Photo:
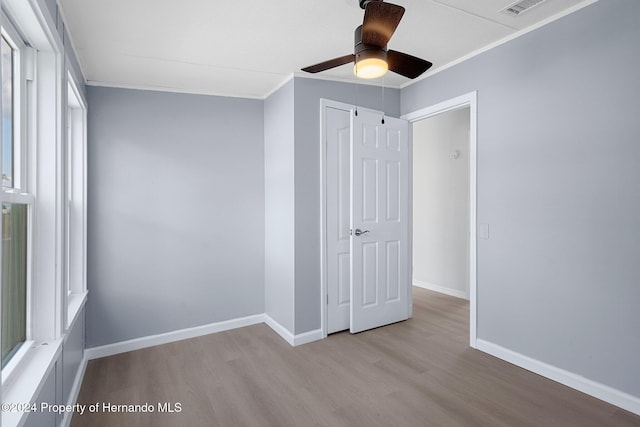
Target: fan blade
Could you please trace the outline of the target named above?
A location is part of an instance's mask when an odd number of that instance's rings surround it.
[[[381,1],[370,1],[366,4],[362,32],[362,43],[382,47],[386,46],[396,29],[405,11],[404,7],[389,3],[385,3]]]
[[[317,73],[323,71],[340,66],[346,64],[355,60],[355,55],[350,54],[344,56],[332,59],[327,61],[303,68],[302,67],[302,71],[313,73]]]
[[[389,70],[409,78],[413,79],[419,76],[429,69],[432,65],[431,62],[400,52],[392,50],[388,50],[387,55],[387,61]]]

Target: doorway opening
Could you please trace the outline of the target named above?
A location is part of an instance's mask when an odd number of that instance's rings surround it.
[[[476,348],[477,320],[476,244],[476,173],[477,143],[476,139],[477,117],[477,92],[473,92],[403,116],[412,124],[412,229],[412,285],[470,300],[470,346]]]
[[[413,129],[413,285],[459,298],[469,300],[469,276],[468,272],[469,234],[469,106],[449,111],[414,122]]]

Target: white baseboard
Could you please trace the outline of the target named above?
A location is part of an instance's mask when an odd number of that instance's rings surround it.
[[[293,334],[287,329],[279,323],[269,316],[265,314],[265,323],[270,327],[287,342],[292,346],[296,346],[319,340],[324,338],[321,329],[319,329],[296,335]]]
[[[89,360],[85,352],[82,359],[73,384],[67,404],[68,405],[73,405],[77,403],[77,400],[84,377],[87,365]],[[73,411],[65,411],[63,419],[61,423],[61,427],[69,427],[73,413]]]
[[[415,280],[413,282],[413,286],[419,287],[451,296],[464,299],[469,301],[469,297],[467,292],[462,291],[445,287],[427,282]]]
[[[259,314],[251,316],[190,328],[180,330],[161,334],[138,338],[130,340],[98,347],[88,348],[85,351],[85,356],[90,360],[145,348],[168,343],[238,328],[248,326],[265,322],[265,314]]]
[[[621,391],[570,372],[545,363],[521,354],[484,340],[477,339],[477,349],[547,378],[582,392],[619,407],[636,414],[640,416],[640,398]]]
[[[294,346],[302,345],[305,344],[323,339],[322,329],[317,329],[305,333],[299,334],[294,336]]]
[[[294,335],[281,325],[266,314],[260,314],[251,316],[170,332],[161,334],[138,338],[134,339],[107,345],[85,349],[85,356],[87,360],[91,360],[154,346],[196,337],[261,323],[265,323],[270,327],[291,345],[296,346],[319,340],[323,338],[321,329],[316,330],[297,335]]]
[[[265,318],[264,322],[287,342],[292,346],[294,345],[294,335],[287,329],[268,315],[265,314]]]

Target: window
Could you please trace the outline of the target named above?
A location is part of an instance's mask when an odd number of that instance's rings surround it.
[[[13,107],[14,103],[13,98],[14,88],[13,73],[15,51],[3,35],[1,40],[2,88],[2,188],[13,188],[13,146],[14,142],[13,133]]]
[[[2,188],[0,195],[2,210],[2,222],[0,234],[3,238],[0,248],[1,260],[1,291],[0,296],[2,369],[6,367],[29,338],[28,323],[28,304],[30,232],[30,211],[35,198],[27,191],[26,167],[22,163],[25,144],[23,139],[22,124],[25,108],[25,82],[22,63],[24,45],[13,29],[5,25],[2,29],[1,44],[1,74],[2,78],[1,111],[2,124],[0,158],[2,173]]]
[[[86,117],[86,109],[72,75],[68,72],[67,101],[66,159],[66,179],[65,243],[66,265],[65,281],[68,305],[67,316],[67,326],[70,326],[86,294],[86,257],[85,242],[86,230],[85,191],[86,173],[85,169],[86,143],[85,129]]]
[[[73,181],[74,175],[72,166],[73,158],[73,147],[72,116],[72,109],[68,106],[67,113],[66,151],[67,155],[66,164],[66,190],[65,213],[65,227],[66,233],[65,256],[66,260],[65,269],[65,280],[67,296],[69,297],[72,292],[72,282],[71,275],[72,263],[71,258],[72,250],[71,250],[73,234],[71,229],[72,219],[72,207]]]
[[[8,204],[2,203],[2,210],[2,329],[1,333],[2,341],[2,367],[4,368],[8,362],[26,340],[26,308],[27,304],[26,295],[27,251],[27,205],[21,204]]]
[[[0,121],[0,167],[2,174],[0,193],[1,220],[0,229],[1,286],[0,299],[0,340],[2,344],[2,359],[0,400],[4,402],[34,402],[49,372],[59,372],[54,366],[62,366],[66,333],[82,311],[86,298],[85,274],[86,256],[86,102],[73,82],[82,82],[82,75],[67,78],[66,65],[70,63],[64,44],[64,31],[57,26],[57,15],[47,8],[52,2],[16,0],[1,0],[2,6],[0,49],[2,82]],[[24,425],[29,413],[4,411],[0,416],[0,425]],[[62,376],[55,374],[56,390],[62,386]],[[69,130],[65,131],[68,116]]]

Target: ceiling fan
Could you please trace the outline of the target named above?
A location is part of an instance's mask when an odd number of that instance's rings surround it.
[[[385,3],[381,0],[359,0],[360,7],[365,10],[363,24],[357,27],[354,34],[354,53],[302,68],[303,72],[316,73],[340,66],[354,61],[354,74],[358,77],[368,79],[380,77],[389,70],[411,79],[418,77],[432,66],[431,62],[416,57],[405,53],[387,49],[387,44],[397,27],[405,11],[404,7],[389,3]]]

